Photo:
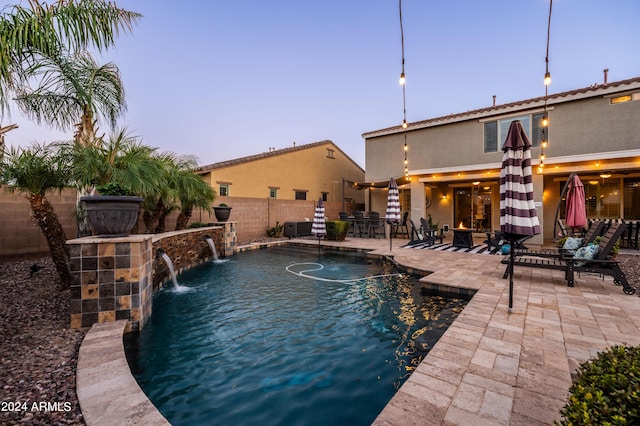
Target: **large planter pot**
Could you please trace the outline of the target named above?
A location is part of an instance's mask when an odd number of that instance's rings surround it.
[[[215,206],[213,207],[215,216],[218,222],[226,222],[229,218],[231,210],[231,207],[225,206]]]
[[[84,202],[86,206],[87,219],[96,236],[101,237],[119,237],[128,236],[137,222],[140,205],[144,199],[136,196],[84,196],[79,199]]]

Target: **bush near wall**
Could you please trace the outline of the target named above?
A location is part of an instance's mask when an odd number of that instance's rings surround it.
[[[560,425],[611,425],[640,424],[640,346],[633,347],[615,346],[598,354],[597,357],[582,364],[578,371],[578,378],[569,390],[570,394],[569,402],[561,411],[563,419]]]

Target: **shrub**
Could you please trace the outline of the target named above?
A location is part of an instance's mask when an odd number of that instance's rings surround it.
[[[283,229],[283,225],[279,223],[280,222],[276,220],[275,226],[267,229],[267,236],[270,237],[275,238],[279,238],[281,235]]]
[[[610,254],[611,256],[615,256],[619,253],[620,243],[620,238],[618,238],[613,246],[611,251]],[[602,236],[599,236],[594,239],[594,244],[598,245],[602,239]]]
[[[325,221],[327,235],[327,239],[334,240],[344,240],[348,232],[349,228],[349,221],[344,221],[337,220],[333,221]]]
[[[100,195],[109,196],[125,196],[134,195],[131,190],[127,188],[120,185],[121,184],[111,182],[103,185],[96,186],[96,189]]]
[[[561,425],[613,425],[640,424],[640,346],[635,347],[615,346],[607,350],[599,353],[596,358],[581,364],[578,370],[578,377],[569,390],[570,394],[569,401],[561,410],[562,420]]]

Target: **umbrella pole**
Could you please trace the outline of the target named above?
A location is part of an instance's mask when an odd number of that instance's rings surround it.
[[[513,310],[513,273],[515,258],[514,251],[514,247],[515,239],[510,241],[509,275],[509,312],[511,313]]]

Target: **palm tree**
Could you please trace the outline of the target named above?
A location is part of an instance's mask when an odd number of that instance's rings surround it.
[[[29,202],[34,220],[42,231],[47,241],[53,261],[60,278],[62,286],[65,288],[71,284],[71,276],[68,266],[69,254],[66,244],[67,238],[53,207],[46,197],[47,193],[54,190],[60,191],[68,185],[71,169],[71,164],[68,157],[64,155],[52,146],[34,144],[29,148],[13,148],[7,152],[1,163],[1,169],[0,182],[7,185],[6,189],[11,192],[18,191],[25,194]]]
[[[131,31],[134,24],[141,18],[141,14],[118,8],[115,2],[102,0],[61,0],[50,5],[43,3],[38,0],[28,0],[29,8],[18,5],[6,6],[0,15],[0,90],[0,113],[8,108],[11,93],[28,78],[27,70],[41,60],[42,56],[55,57],[63,51],[76,52],[83,51],[94,46],[98,51],[102,51],[114,45],[116,36]]]
[[[62,145],[65,153],[73,159],[73,181],[78,186],[97,186],[109,183],[116,183],[127,189],[133,194],[145,197],[155,193],[161,184],[162,169],[153,159],[156,149],[143,144],[134,136],[129,135],[126,129],[122,129],[110,136],[109,140],[100,145],[92,145],[84,146],[73,143],[66,143]]]
[[[40,80],[38,88],[22,87],[17,89],[18,95],[14,100],[25,115],[39,124],[43,123],[65,131],[76,127],[74,138],[75,142],[82,145],[98,144],[102,141],[97,137],[96,118],[97,113],[108,120],[112,130],[116,125],[116,121],[126,110],[124,87],[118,67],[114,64],[99,65],[88,52],[72,54],[57,54],[43,57],[35,64],[25,71],[26,75]]]
[[[180,202],[180,212],[176,220],[175,230],[185,229],[190,219],[195,208],[200,208],[210,213],[212,212],[211,206],[216,197],[215,191],[198,175],[193,172],[198,163],[193,160],[183,164],[175,182],[177,194]]]

